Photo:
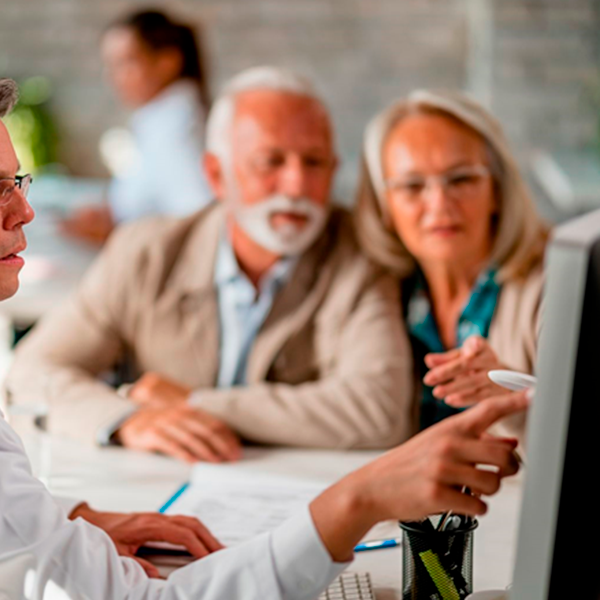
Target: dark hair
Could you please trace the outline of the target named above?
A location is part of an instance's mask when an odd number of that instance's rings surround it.
[[[16,103],[18,98],[18,91],[17,84],[11,79],[2,78],[0,81],[0,118],[8,115]]]
[[[130,14],[112,23],[108,29],[119,28],[128,28],[133,30],[144,44],[152,50],[158,50],[174,48],[178,50],[182,57],[182,67],[179,77],[191,79],[197,84],[201,100],[205,108],[209,108],[210,102],[205,65],[196,34],[191,26],[173,21],[163,12],[152,10],[146,10]]]

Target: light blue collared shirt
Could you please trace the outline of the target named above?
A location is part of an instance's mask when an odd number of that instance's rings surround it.
[[[221,334],[220,347],[220,362],[217,385],[218,389],[247,384],[247,363],[250,352],[257,335],[272,307],[276,294],[287,283],[297,262],[297,258],[282,258],[260,279],[258,292],[240,268],[227,236],[223,235],[218,250],[215,268],[214,280],[218,296],[218,308]]]

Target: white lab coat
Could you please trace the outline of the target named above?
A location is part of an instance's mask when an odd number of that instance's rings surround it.
[[[59,506],[40,482],[33,477],[21,442],[0,414],[0,574],[0,598],[14,600],[155,600],[313,600],[347,565],[332,562],[316,531],[308,510],[287,522],[274,532],[260,536],[244,544],[218,552],[178,570],[165,581],[149,579],[133,559],[119,557],[110,539],[104,532],[81,519],[69,521],[64,509]],[[21,591],[15,596],[15,587]]]
[[[195,84],[185,79],[172,84],[147,104],[135,111],[131,120],[131,130],[133,135],[134,151],[133,163],[126,172],[112,180],[107,198],[116,222],[135,220],[148,215],[161,215],[185,216],[206,206],[214,197],[205,177],[202,165],[204,128],[202,107]]]

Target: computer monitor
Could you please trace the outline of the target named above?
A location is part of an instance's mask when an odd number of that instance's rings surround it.
[[[600,210],[556,228],[546,259],[546,284],[542,309],[542,327],[536,373],[538,379],[527,431],[527,464],[511,600],[597,600],[600,596],[600,503],[598,494],[600,445]]]

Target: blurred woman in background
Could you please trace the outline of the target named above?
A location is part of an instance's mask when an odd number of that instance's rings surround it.
[[[531,374],[535,362],[539,311],[542,287],[542,262],[547,234],[497,121],[477,104],[460,94],[417,91],[378,114],[367,127],[364,140],[364,165],[355,220],[361,243],[368,256],[398,275],[402,291],[402,310],[411,339],[417,380],[419,429],[425,428],[470,405],[502,392],[486,375],[490,369],[511,369]],[[524,423],[520,420],[507,423],[511,434],[522,436]]]
[[[107,205],[86,207],[74,213],[64,224],[66,233],[92,241],[103,242],[117,223],[155,214],[186,215],[206,205],[213,198],[200,165],[203,152],[204,122],[209,103],[206,75],[195,34],[191,27],[174,22],[165,14],[155,11],[142,11],[130,15],[112,24],[104,34],[101,48],[107,76],[122,103],[134,111],[131,121],[133,152],[126,164],[115,165],[120,174],[111,181]]]

